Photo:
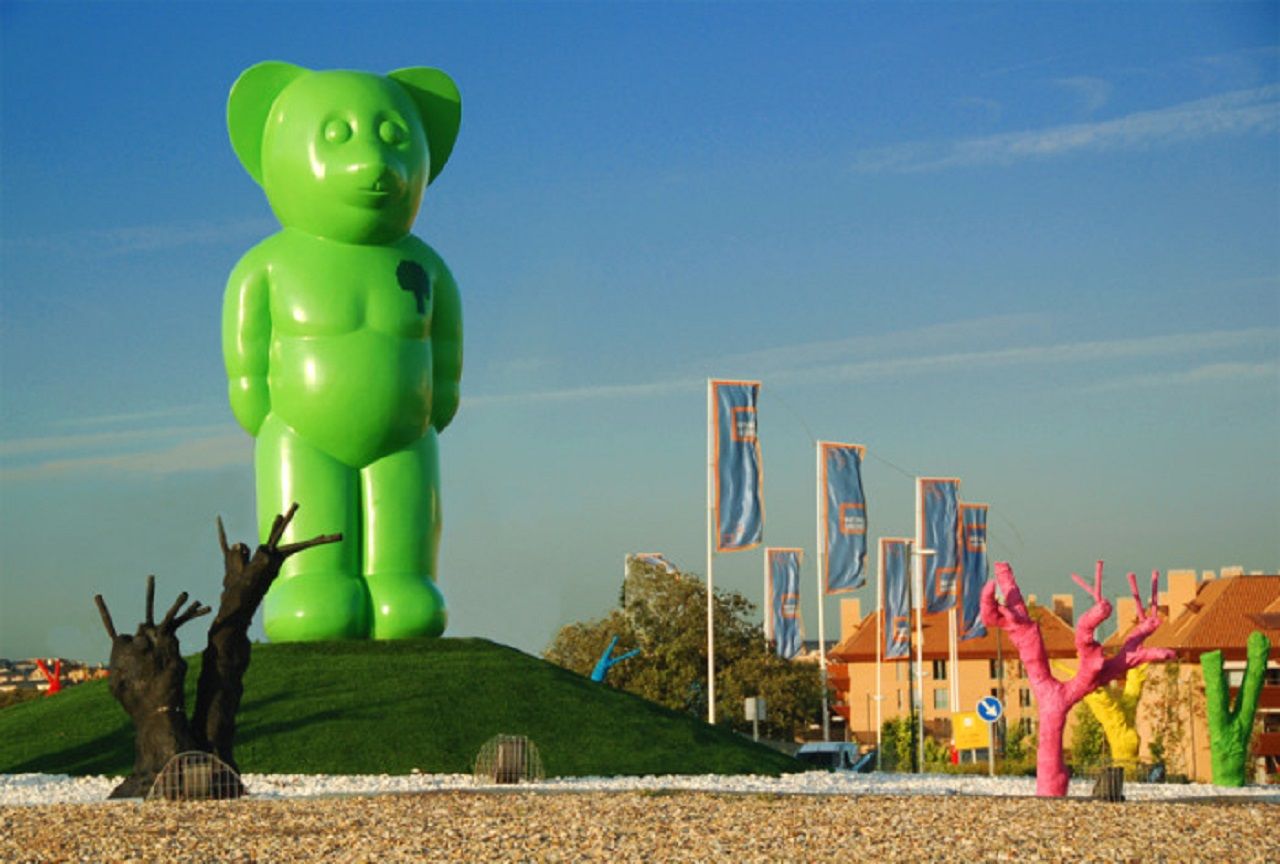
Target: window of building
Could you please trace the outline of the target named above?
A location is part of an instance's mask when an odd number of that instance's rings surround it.
[[[942,711],[948,710],[950,705],[949,698],[949,688],[935,688],[933,692],[933,704],[935,709]]]
[[[1280,733],[1280,712],[1269,712],[1262,715],[1262,731],[1265,733]]]
[[[910,661],[901,661],[895,663],[895,680],[899,682],[903,681],[908,676],[906,675],[907,669],[907,663]]]
[[[1233,688],[1238,688],[1242,685],[1244,676],[1244,669],[1228,669],[1226,672],[1228,687]]]
[[[1000,663],[995,659],[989,659],[989,678],[994,679],[998,679],[1000,677]]]
[[[934,680],[940,681],[947,680],[947,661],[943,660],[932,660],[932,676]]]
[[[1020,660],[1015,662],[1015,676],[1020,679],[1024,678],[1026,677],[1025,670],[1023,663]]]
[[[1275,667],[1266,669],[1264,676],[1264,686],[1280,686],[1280,667]]]
[[[897,703],[897,707],[900,711],[903,707],[903,695],[901,690],[896,690]]]
[[[990,695],[998,699],[999,697],[998,688],[990,688]]]
[[[1026,688],[1020,688],[1019,693],[1019,703],[1020,707],[1027,708],[1031,707],[1032,702],[1030,689]]]

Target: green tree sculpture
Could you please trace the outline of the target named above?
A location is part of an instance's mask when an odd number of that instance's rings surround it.
[[[1222,663],[1222,651],[1213,651],[1202,654],[1200,660],[1204,680],[1211,749],[1212,777],[1215,785],[1238,787],[1245,784],[1247,762],[1254,717],[1262,686],[1271,643],[1262,632],[1254,631],[1249,637],[1246,650],[1247,662],[1242,682],[1233,705]]]

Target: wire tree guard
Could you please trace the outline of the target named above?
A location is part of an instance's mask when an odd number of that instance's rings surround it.
[[[188,751],[174,755],[159,773],[146,796],[146,800],[184,801],[205,800],[224,800],[238,798],[245,794],[245,789],[236,772],[218,757],[206,751]]]
[[[545,773],[540,755],[535,744],[525,736],[500,734],[493,737],[482,746],[475,761],[473,777],[476,782],[486,782],[500,784],[517,784],[523,782],[535,782],[544,779]]]

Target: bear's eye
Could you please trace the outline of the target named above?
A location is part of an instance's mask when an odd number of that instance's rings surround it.
[[[346,121],[339,119],[334,119],[327,122],[324,128],[324,137],[329,143],[338,144],[345,142],[351,137],[352,131],[350,126]]]
[[[407,131],[399,124],[391,120],[384,120],[379,126],[379,134],[381,138],[386,144],[394,146],[403,143],[407,138]]]

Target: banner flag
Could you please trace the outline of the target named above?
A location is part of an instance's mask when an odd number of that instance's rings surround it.
[[[800,549],[770,547],[765,550],[769,571],[769,605],[773,619],[773,633],[776,640],[776,654],[784,659],[790,660],[800,652],[802,645],[799,611],[800,565],[803,553]]]
[[[866,553],[867,513],[860,471],[865,448],[859,445],[820,442],[824,513],[823,526],[825,557],[823,580],[826,594],[836,594],[860,588],[866,581],[862,576]]]
[[[988,578],[987,531],[988,505],[961,503],[959,508],[961,531],[961,550],[963,569],[960,591],[962,618],[958,640],[963,641],[984,636],[987,632],[980,613],[980,597],[983,586]]]
[[[883,595],[884,601],[884,623],[883,630],[885,642],[884,657],[888,659],[908,657],[910,653],[910,610],[908,584],[910,565],[910,541],[902,539],[880,538],[879,551],[884,577]]]
[[[719,552],[746,550],[758,546],[762,540],[764,515],[761,490],[762,462],[757,433],[757,402],[760,382],[727,381],[711,380],[712,402],[715,418],[713,428],[715,439],[713,451],[715,460],[714,521],[717,530],[715,550]]]
[[[934,554],[924,556],[924,578],[926,612],[933,613],[948,610],[955,605],[957,586],[961,565],[959,558],[958,493],[960,481],[954,478],[918,478],[922,533],[918,539],[922,550],[933,550]]]

